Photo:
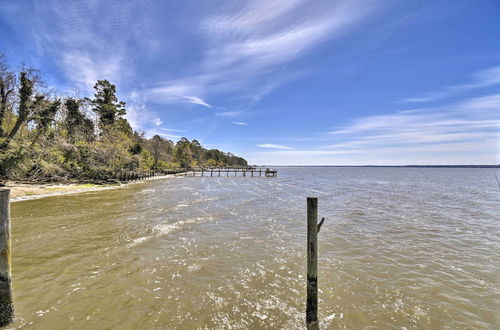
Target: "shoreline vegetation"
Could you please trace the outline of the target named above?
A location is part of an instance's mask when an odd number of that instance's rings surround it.
[[[145,132],[133,129],[126,118],[126,104],[118,99],[115,85],[107,80],[98,80],[94,86],[95,93],[92,98],[79,96],[78,92],[60,92],[47,88],[43,81],[40,71],[27,67],[15,70],[9,65],[5,56],[0,53],[0,187],[11,181],[38,184],[58,183],[105,184],[116,183],[116,174],[123,172],[145,172],[150,171],[161,172],[168,169],[202,167],[247,166],[246,160],[231,153],[215,149],[205,149],[197,139],[189,140],[184,137],[175,142],[159,135],[147,137]]]

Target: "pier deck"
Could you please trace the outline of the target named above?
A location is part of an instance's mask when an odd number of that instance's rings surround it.
[[[181,176],[206,177],[219,177],[223,176],[228,177],[239,177],[237,176],[246,177],[277,177],[277,170],[268,168],[194,168],[185,171],[185,172],[177,174]]]

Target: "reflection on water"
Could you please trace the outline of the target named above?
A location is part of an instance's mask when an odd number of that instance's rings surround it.
[[[191,328],[214,329],[303,328],[305,315],[305,282],[306,196],[319,196],[320,216],[327,219],[319,235],[319,278],[320,318],[324,328],[480,328],[489,329],[498,327],[499,293],[499,192],[491,169],[322,168],[281,168],[277,178],[180,178],[146,182],[126,188],[12,203],[14,299],[18,318],[12,327],[48,329],[93,328],[139,329]]]

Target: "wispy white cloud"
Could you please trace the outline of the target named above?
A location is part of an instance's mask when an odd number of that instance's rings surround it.
[[[98,58],[83,50],[68,50],[60,53],[62,67],[68,77],[71,77],[75,87],[86,92],[91,91],[95,83],[99,80],[106,79],[116,84],[120,79],[120,68],[123,61],[121,57],[112,55],[105,58]]]
[[[242,126],[248,126],[248,123],[244,122],[232,122],[233,125]]]
[[[481,144],[466,142],[447,143],[424,146],[415,145],[411,146],[369,148],[360,150],[313,150],[309,149],[295,150],[277,150],[270,152],[255,152],[244,154],[252,163],[258,164],[281,165],[420,165],[451,164],[495,164],[499,160],[491,156],[491,148],[495,146],[496,140],[488,140]],[[469,157],[464,157],[465,153]]]
[[[172,134],[164,131],[160,128],[161,129],[155,128],[152,129],[150,129],[145,132],[145,136],[148,138],[150,138],[155,135],[161,136],[161,137],[175,141],[180,139],[183,137],[177,134]]]
[[[403,99],[403,102],[414,103],[422,103],[429,102],[441,99],[472,90],[491,86],[500,85],[500,66],[493,66],[495,67],[488,68],[475,73],[471,75],[469,83],[465,84],[450,86],[446,87],[439,91],[430,93],[423,94],[415,97],[407,98]]]
[[[230,117],[235,117],[239,116],[242,112],[240,111],[219,111],[215,113],[216,116],[225,117],[232,118]]]
[[[256,147],[271,149],[291,150],[295,149],[292,147],[282,145],[274,144],[260,144]]]
[[[185,98],[191,103],[200,105],[204,106],[208,108],[212,108],[212,106],[200,98],[196,96],[182,96]]]
[[[126,117],[129,122],[134,129],[142,130],[146,130],[146,134],[151,126],[155,126],[155,130],[164,123],[158,116],[155,112],[149,110],[143,96],[134,89],[127,97],[128,101],[126,107]]]
[[[155,118],[153,121],[154,125],[157,126],[163,125],[162,124],[162,120],[161,122],[160,118]]]
[[[38,1],[14,1],[7,9],[6,22],[25,42],[30,44],[33,50],[33,56],[29,63],[36,65],[43,59],[43,65],[52,64],[58,68],[67,80],[61,88],[76,88],[87,94],[91,92],[93,86],[98,79],[107,79],[118,85],[123,81],[133,76],[135,67],[131,63],[132,57],[130,47],[139,46],[149,50],[148,45],[154,37],[150,31],[149,21],[142,15],[144,3],[136,1],[129,1],[125,3],[113,0],[104,2],[96,0],[75,0],[70,2],[62,0],[47,0],[42,3]],[[30,24],[19,24],[20,21],[29,21]],[[102,19],[104,13],[107,19]]]
[[[202,20],[198,32],[206,49],[200,65],[192,70],[192,74],[181,78],[164,81],[148,92],[152,99],[165,103],[180,103],[179,95],[196,95],[200,97],[215,94],[241,92],[251,99],[259,99],[274,88],[277,84],[263,84],[262,77],[281,72],[282,66],[311,50],[323,41],[344,35],[372,11],[371,5],[364,1],[322,1],[312,6],[306,0],[280,0],[278,1],[259,1],[247,2],[244,6],[228,4],[223,10]],[[272,81],[279,82],[287,81],[283,74]]]
[[[321,164],[354,165],[455,164],[497,164],[500,160],[500,112],[500,94],[492,94],[465,99],[439,107],[417,109],[409,111],[401,111],[390,114],[366,116],[356,119],[349,123],[314,139],[301,141],[312,146],[293,149],[284,149],[271,152],[256,152],[245,155],[254,163],[301,165]]]
[[[471,142],[481,143],[495,138],[498,133],[500,116],[497,111],[500,107],[500,93],[468,99],[442,108],[424,109],[400,112],[386,115],[371,116],[358,119],[351,124],[331,132],[332,137],[342,141],[325,147],[334,149],[345,148],[367,148],[402,145],[406,146],[415,145],[421,146],[426,144]]]
[[[179,129],[175,129],[167,128],[161,127],[163,128],[159,128],[164,131],[175,132],[187,132],[187,130]]]

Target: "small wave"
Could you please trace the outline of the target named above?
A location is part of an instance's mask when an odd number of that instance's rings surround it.
[[[183,229],[186,225],[203,223],[204,222],[212,221],[213,217],[199,217],[186,220],[182,220],[174,223],[168,224],[160,224],[153,227],[152,230],[157,234],[150,236],[146,236],[135,239],[126,246],[133,247],[138,245],[151,239],[161,237],[173,232],[177,230]]]
[[[128,247],[132,247],[142,243],[152,238],[154,236],[144,236],[146,237],[141,237],[133,240],[132,242],[128,244]]]

